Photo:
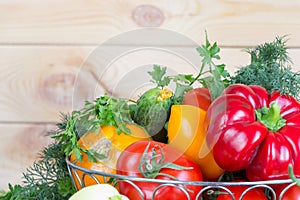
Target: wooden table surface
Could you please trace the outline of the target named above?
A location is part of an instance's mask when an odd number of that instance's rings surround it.
[[[109,40],[125,33],[151,27],[171,31],[186,37],[200,45],[204,42],[206,29],[211,41],[217,41],[221,49],[221,57],[231,74],[239,67],[250,63],[249,56],[243,50],[261,43],[273,41],[276,36],[287,35],[290,56],[293,62],[293,69],[298,71],[300,64],[300,0],[279,1],[267,0],[185,0],[145,0],[141,1],[135,0],[35,0],[1,0],[0,5],[0,153],[1,158],[0,167],[0,189],[7,189],[7,183],[21,183],[22,172],[36,159],[39,151],[52,140],[44,135],[55,127],[55,123],[59,121],[59,112],[70,112],[78,102],[111,91],[113,83],[129,71],[131,67],[153,62],[169,63],[175,71],[182,71],[185,63],[167,56],[157,56],[151,57],[147,51],[134,53],[118,61],[104,78],[102,83],[95,77],[94,70],[101,70],[101,61],[96,64],[89,60],[90,55],[101,45],[106,44],[108,52],[117,52],[135,45],[133,41],[113,41],[109,43],[105,43]],[[172,44],[159,41],[162,46],[169,49],[178,49],[186,54],[196,54],[194,47],[187,43],[172,40]],[[80,85],[77,89],[76,101],[74,105],[74,89],[76,84]],[[88,62],[89,67],[83,67]],[[141,41],[140,45],[148,41]]]

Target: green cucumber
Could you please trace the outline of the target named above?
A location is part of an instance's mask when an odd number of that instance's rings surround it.
[[[167,136],[167,132],[164,127],[169,117],[170,109],[172,102],[171,97],[172,93],[169,89],[152,88],[141,95],[136,104],[133,116],[133,120],[138,124],[144,127],[151,137],[156,141],[166,143],[168,140]]]

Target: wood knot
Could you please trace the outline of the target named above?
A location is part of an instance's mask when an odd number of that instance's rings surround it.
[[[152,5],[141,5],[139,6],[138,6],[134,9],[132,17],[135,22],[136,23],[140,26],[145,27],[158,27],[164,22],[164,18],[165,18],[162,11],[158,8]]]
[[[42,80],[42,82],[40,86],[40,93],[43,98],[49,102],[62,106],[70,106],[72,105],[72,101],[74,85],[76,80],[76,75],[72,73],[66,72],[62,72],[64,73],[56,73],[50,74]]]
[[[42,126],[44,125],[35,125],[37,126],[28,127],[24,129],[24,132],[20,132],[19,138],[18,143],[19,141],[19,147],[23,148],[22,152],[26,151],[32,158],[36,157],[38,152],[42,149],[50,144],[54,140],[49,136],[47,136],[47,132],[51,130],[55,130],[55,126],[48,125]]]

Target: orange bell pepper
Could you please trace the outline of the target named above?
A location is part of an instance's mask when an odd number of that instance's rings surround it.
[[[203,177],[207,180],[215,180],[223,174],[224,170],[219,167],[215,161],[212,153],[209,149],[206,143],[205,139],[206,135],[204,127],[204,122],[207,112],[195,106],[187,105],[173,105],[171,108],[170,118],[168,124],[168,132],[169,144],[185,154],[195,161],[200,167],[203,173]]]
[[[88,159],[88,155],[83,152],[83,157],[82,162],[76,159],[75,153],[70,156],[70,161],[74,163],[78,166],[82,167],[88,170],[94,170],[111,174],[116,174],[116,163],[118,158],[121,153],[125,149],[130,145],[135,142],[142,140],[149,140],[149,135],[144,129],[137,125],[131,124],[126,125],[130,130],[132,134],[127,134],[123,133],[119,134],[116,131],[116,127],[112,126],[102,126],[98,133],[92,132],[87,133],[82,136],[78,141],[79,145],[86,149],[93,150],[99,153],[108,156],[102,160],[98,160],[98,162],[94,162]],[[84,186],[88,186],[96,184],[97,182],[92,176],[86,175],[84,179]],[[81,186],[74,173],[72,171],[72,175],[75,181],[76,188],[81,190]],[[95,174],[95,178],[101,183],[105,183],[104,177]],[[84,175],[83,171],[78,170],[77,173],[80,178]]]

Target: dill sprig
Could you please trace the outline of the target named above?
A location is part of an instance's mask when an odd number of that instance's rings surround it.
[[[57,200],[68,199],[71,195],[75,193],[75,189],[73,185],[71,180],[70,175],[67,169],[67,165],[65,161],[65,155],[61,148],[68,142],[60,140],[60,141],[55,140],[54,142],[49,145],[40,152],[39,157],[23,174],[23,182],[22,186],[18,185],[13,186],[9,184],[9,191],[4,195],[0,197],[1,200],[28,200],[32,199],[37,200],[41,200],[45,199],[50,200]],[[51,136],[57,135],[66,128],[68,118],[67,114],[63,116],[63,121],[57,124],[58,129],[47,133]]]
[[[50,200],[58,200],[67,199],[76,192],[71,180],[71,178],[67,168],[66,157],[74,154],[78,160],[82,160],[83,153],[87,154],[89,160],[94,161],[98,158],[103,159],[103,156],[91,150],[85,149],[78,144],[78,140],[82,135],[91,131],[95,131],[95,135],[101,125],[111,125],[117,127],[118,133],[122,132],[130,133],[125,125],[127,123],[132,122],[129,111],[129,106],[126,100],[113,98],[106,95],[98,98],[93,102],[86,102],[85,106],[80,110],[73,111],[71,115],[62,113],[61,120],[57,125],[57,130],[47,133],[56,140],[40,152],[39,158],[23,174],[23,185],[14,185],[16,186],[9,185],[9,190],[7,193],[0,195],[0,200],[31,200],[41,200],[45,199]]]
[[[293,72],[291,67],[292,63],[287,51],[286,42],[285,36],[282,37],[276,37],[274,41],[269,43],[265,43],[257,46],[251,49],[246,49],[246,52],[250,54],[251,58],[251,62],[250,64],[240,68],[231,79],[232,83],[242,83],[248,85],[259,85],[265,88],[269,93],[276,90],[285,95],[290,95],[299,100],[300,84],[300,76],[299,72]]]
[[[65,154],[61,150],[61,144],[57,143],[53,143],[43,150],[39,160],[34,163],[23,175],[25,180],[22,194],[20,194],[21,199],[54,199],[52,200],[61,199],[66,199],[75,193],[75,189],[72,183],[70,176],[67,169],[67,165],[65,161]]]

